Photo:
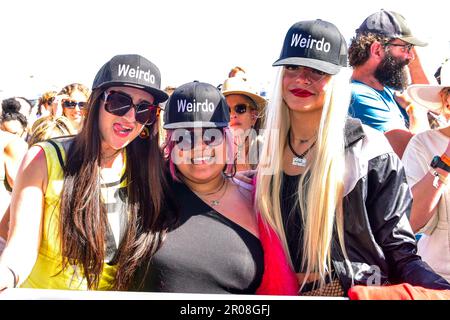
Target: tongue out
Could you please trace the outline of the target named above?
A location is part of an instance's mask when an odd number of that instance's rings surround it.
[[[113,130],[115,134],[121,137],[125,137],[128,136],[132,129],[132,128],[125,127],[118,123],[114,123],[113,126]]]

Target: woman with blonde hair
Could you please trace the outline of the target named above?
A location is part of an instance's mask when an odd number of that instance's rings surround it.
[[[283,241],[285,250],[297,275],[300,286],[300,294],[307,295],[337,296],[346,295],[349,288],[356,284],[370,285],[405,282],[430,288],[450,289],[450,285],[433,271],[415,254],[416,248],[415,240],[407,219],[411,202],[411,196],[400,161],[383,135],[353,119],[346,119],[350,97],[349,80],[340,70],[347,63],[347,47],[343,36],[333,24],[320,20],[298,22],[291,27],[287,33],[280,57],[273,66],[281,66],[274,92],[266,114],[266,127],[257,178],[256,205],[265,219],[278,233]]]
[[[78,83],[72,83],[62,88],[58,95],[61,100],[62,111],[64,116],[68,118],[70,122],[74,129],[78,132],[81,130],[84,120],[87,115],[88,109],[87,110],[88,105],[87,102],[90,95],[90,91],[87,87],[82,84]]]
[[[235,147],[236,171],[242,171],[252,169],[256,169],[258,162],[259,147],[261,143],[260,131],[263,127],[263,112],[267,102],[266,99],[259,95],[252,86],[249,81],[241,77],[232,77],[225,80],[221,88],[222,93],[226,99],[230,109],[230,122],[229,124],[233,134]]]

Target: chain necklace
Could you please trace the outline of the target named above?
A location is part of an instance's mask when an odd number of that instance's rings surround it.
[[[296,152],[292,146],[291,142],[290,133],[290,129],[288,132],[288,145],[291,151],[294,155],[294,156],[292,160],[292,165],[301,167],[305,167],[307,163],[307,161],[305,157],[309,151],[313,148],[316,143],[316,141],[313,142],[310,147],[309,147],[301,154],[300,155],[297,153]],[[305,141],[309,141],[311,139],[309,139]]]
[[[207,193],[202,193],[192,190],[196,195],[200,197],[200,198],[205,197],[219,193],[223,188],[224,190],[220,196],[218,198],[210,200],[207,200],[207,202],[209,202],[212,207],[218,206],[220,204],[220,200],[222,199],[226,192],[228,184],[227,182],[228,182],[226,178],[223,178],[223,182],[219,188],[215,191]]]

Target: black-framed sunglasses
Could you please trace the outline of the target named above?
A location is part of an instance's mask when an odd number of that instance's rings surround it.
[[[55,101],[55,97],[52,97],[47,100],[47,104],[50,105]]]
[[[236,114],[243,114],[247,112],[247,110],[250,110],[251,108],[251,106],[247,104],[237,104],[233,107],[230,107],[229,112],[230,110],[230,114],[231,113],[233,109]]]
[[[391,46],[400,47],[402,48],[402,52],[405,52],[410,53],[410,52],[414,46],[414,45],[409,43],[405,44],[398,44],[392,43],[388,43],[384,45],[387,46]]]
[[[62,101],[62,105],[64,108],[73,109],[77,106],[81,109],[86,109],[87,107],[87,102],[80,102],[67,100],[63,100],[65,101]]]
[[[134,104],[131,96],[123,92],[111,91],[104,93],[105,110],[110,113],[117,116],[124,116],[131,108],[135,108],[135,118],[138,123],[146,125],[150,125],[156,122],[160,109],[158,105],[147,101],[142,101],[136,104]]]
[[[190,150],[194,148],[196,142],[200,139],[202,140],[204,144],[210,147],[214,147],[219,145],[223,143],[225,133],[223,128],[200,128],[193,129],[176,129],[172,135],[172,141],[175,141],[175,144],[182,150]]]

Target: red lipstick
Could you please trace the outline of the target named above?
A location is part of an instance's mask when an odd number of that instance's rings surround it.
[[[304,98],[309,97],[315,94],[307,90],[299,89],[293,89],[289,91],[294,95],[298,97],[302,97]]]

